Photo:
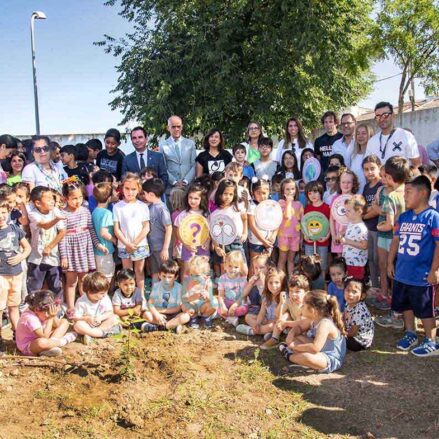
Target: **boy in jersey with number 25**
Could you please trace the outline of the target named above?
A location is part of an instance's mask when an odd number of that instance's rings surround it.
[[[388,275],[394,278],[392,301],[391,307],[394,312],[403,313],[405,328],[405,333],[403,337],[397,344],[397,348],[406,351],[410,350],[415,355],[419,357],[425,357],[439,354],[439,344],[435,343],[436,329],[434,314],[434,290],[439,281],[439,213],[428,205],[432,185],[426,176],[418,176],[406,185],[404,194],[407,211],[401,214],[396,222],[394,236],[389,253],[388,266]],[[415,317],[421,319],[425,333],[425,338],[419,346],[415,326]],[[396,266],[394,269],[394,262],[397,255]]]

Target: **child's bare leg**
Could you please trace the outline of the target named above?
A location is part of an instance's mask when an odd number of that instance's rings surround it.
[[[210,302],[205,302],[200,308],[200,315],[202,315],[204,317],[208,317],[212,316],[215,312],[216,311],[214,307],[211,306]]]
[[[77,282],[78,282],[78,277],[77,273],[73,272],[66,272],[65,298],[68,310],[73,310],[74,308],[75,299]]]
[[[154,323],[154,319],[153,315],[150,311],[146,310],[142,313],[142,318],[149,323]]]
[[[270,333],[272,333],[275,327],[276,322],[274,321],[271,322],[266,324],[261,325],[260,330],[257,332],[254,333],[260,335]]]
[[[61,339],[53,338],[39,338],[33,341],[32,341],[29,347],[30,351],[34,354],[37,355],[44,351],[49,350],[55,347],[59,347],[63,344],[62,343]]]
[[[80,296],[82,296],[84,294],[83,287],[83,279],[87,273],[77,273],[78,279],[78,288]]]
[[[145,260],[140,260],[138,261],[134,261],[134,268],[136,280],[136,285],[140,290],[142,293],[144,290],[144,281],[145,277],[144,274],[144,270]]]
[[[431,338],[429,339],[435,340],[436,334],[436,323],[435,318],[429,318],[427,319],[422,319],[422,322],[424,329],[426,337]]]
[[[19,310],[18,306],[9,306],[8,309],[9,316],[12,328],[15,330],[17,327],[18,322],[19,318]]]
[[[88,335],[94,338],[101,338],[105,335],[104,334],[101,328],[95,327],[90,326],[87,322],[83,321],[79,321],[75,323],[74,327],[74,331],[82,335]]]
[[[294,363],[311,368],[315,370],[320,370],[325,369],[328,365],[327,359],[325,355],[319,352],[315,354],[307,353],[294,353],[288,357],[290,362]]]
[[[380,285],[381,293],[382,295],[387,297],[388,295],[388,288],[387,265],[387,259],[388,253],[385,249],[378,247],[377,246],[379,264],[380,278]]]
[[[285,271],[286,266],[288,257],[288,251],[279,250],[279,257],[277,266],[279,270]]]
[[[187,313],[179,313],[178,315],[166,323],[166,329],[173,329],[177,327],[179,325],[184,325],[189,322],[190,318],[189,314]]]
[[[60,338],[64,336],[67,332],[70,326],[69,322],[65,319],[61,319],[56,322],[56,327],[52,333],[51,336],[53,338]]]
[[[245,321],[247,325],[252,326],[252,327],[256,325],[257,318],[258,316],[254,314],[247,314],[245,317]]]
[[[98,328],[104,332],[110,329],[118,323],[118,319],[116,315],[113,315],[111,316],[102,322]]]
[[[293,274],[294,270],[295,263],[294,262],[296,253],[293,251],[289,251],[288,254],[288,273],[289,275]]]
[[[304,335],[294,335],[294,331],[290,331],[290,332],[287,337],[287,344],[290,349],[291,349],[300,344],[305,344],[310,343],[314,342],[312,341],[314,340]]]
[[[133,261],[130,260],[132,259],[127,259],[123,258],[125,259],[121,259],[123,268],[126,269],[133,269]]]

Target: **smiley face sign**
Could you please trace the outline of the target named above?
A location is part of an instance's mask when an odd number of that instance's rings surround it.
[[[351,198],[351,195],[340,195],[339,197],[335,198],[331,207],[331,215],[337,223],[341,224],[342,225],[346,225],[348,224],[348,220],[346,216],[346,213],[345,202]]]
[[[310,241],[316,241],[320,239],[324,238],[328,235],[329,229],[329,222],[327,218],[322,212],[309,212],[302,217],[301,223],[302,229],[306,239]]]

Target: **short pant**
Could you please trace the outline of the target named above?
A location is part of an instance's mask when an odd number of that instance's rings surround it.
[[[153,251],[150,253],[149,260],[149,266],[150,272],[151,274],[155,274],[159,273],[162,262],[160,256],[160,251]]]
[[[108,254],[106,255],[101,256],[99,255],[95,255],[96,265],[96,271],[98,271],[105,275],[104,276],[108,278],[112,278],[114,276],[115,270],[115,264],[113,254]]]
[[[398,281],[394,280],[393,286],[391,307],[393,311],[400,313],[411,310],[417,318],[423,319],[432,318],[434,317],[434,298],[435,294],[433,286],[414,286],[405,284]]]
[[[133,253],[128,253],[125,249],[119,248],[118,250],[118,254],[121,259],[129,259],[132,261],[139,261],[144,259],[148,257],[149,255],[149,250],[148,246],[141,246],[136,249]]]
[[[0,275],[0,310],[3,310],[7,307],[12,307],[19,306],[21,302],[21,295],[23,278],[23,274],[21,272],[20,274],[11,276],[5,275]]]
[[[324,352],[320,352],[326,357],[327,363],[327,367],[321,370],[319,370],[319,372],[324,373],[331,373],[341,368],[342,364],[342,361],[338,358],[332,355],[329,355]]]
[[[350,276],[354,277],[356,279],[363,280],[365,276],[365,267],[363,266],[355,266],[347,265],[347,275]]]
[[[245,253],[243,248],[243,244],[239,241],[236,241],[232,243],[232,244],[224,246],[224,251],[225,249],[226,254],[232,251],[237,250],[241,251],[243,257],[246,262],[246,258]],[[223,258],[219,256],[216,252],[217,251],[213,251],[212,254],[212,259],[214,264],[222,264],[223,262]]]
[[[290,251],[297,252],[299,249],[300,240],[300,236],[293,237],[289,236],[278,236],[278,246],[279,250],[285,252]]]
[[[378,236],[377,243],[377,247],[378,247],[387,251],[389,253],[392,241],[392,239],[390,238],[386,238]]]
[[[262,245],[254,244],[250,242],[248,244],[249,251],[253,253],[257,253],[260,254],[264,253],[268,253],[268,252],[267,248]]]

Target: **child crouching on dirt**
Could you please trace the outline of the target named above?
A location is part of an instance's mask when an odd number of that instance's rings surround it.
[[[213,287],[210,275],[210,270],[209,259],[205,256],[195,256],[190,259],[188,267],[189,275],[185,280],[183,288],[182,301],[182,308],[183,312],[188,313],[190,317],[189,325],[191,328],[198,329],[200,320],[208,328],[213,327],[213,319],[216,315],[217,301],[213,296]]]
[[[54,294],[48,290],[37,290],[28,295],[25,300],[28,307],[19,318],[16,333],[16,342],[18,350],[23,354],[27,356],[45,356],[52,357],[61,355],[62,351],[61,348],[76,339],[76,334],[72,332],[67,333],[69,326],[69,322],[65,319],[56,318],[60,307],[55,301]]]
[[[110,284],[108,278],[103,274],[99,272],[94,272],[86,275],[83,280],[83,290],[85,294],[76,301],[73,319],[74,323],[74,330],[79,334],[83,335],[83,341],[86,345],[91,343],[93,338],[102,338],[121,332],[121,328],[118,322],[118,317],[114,314],[111,300],[107,294]]]
[[[181,332],[184,324],[188,323],[190,319],[190,315],[186,312],[182,312],[181,285],[176,280],[179,270],[179,264],[171,259],[161,264],[159,271],[159,277],[160,281],[154,284],[148,303],[149,311],[144,315],[147,322],[141,326],[142,332],[151,332],[161,330],[168,330],[173,329],[177,333]]]
[[[302,310],[302,315],[303,319],[291,330],[293,338],[292,342],[288,344],[282,342],[279,346],[279,349],[285,358],[296,365],[306,368],[314,369],[319,372],[330,373],[341,368],[346,354],[346,347],[345,330],[340,312],[338,308],[337,300],[334,296],[330,296],[323,290],[314,290],[306,294]]]
[[[132,318],[138,318],[142,317],[146,319],[146,315],[145,313],[147,309],[146,301],[140,289],[136,287],[136,283],[135,272],[130,269],[121,269],[116,276],[116,282],[119,288],[115,291],[112,299],[113,311],[119,318],[122,322],[127,321],[127,322]]]

